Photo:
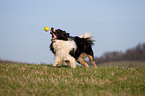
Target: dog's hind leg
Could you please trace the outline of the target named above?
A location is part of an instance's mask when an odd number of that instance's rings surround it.
[[[98,68],[97,67],[94,60],[93,56],[91,55],[86,54],[89,59],[93,65],[94,68]]]
[[[89,67],[87,63],[84,59],[83,57],[80,57],[77,59],[78,63],[82,64],[86,67]]]
[[[85,67],[89,67],[87,63],[84,59],[85,57],[86,59],[86,55],[87,54],[84,53],[80,54],[80,55],[77,60],[77,62],[85,66]]]

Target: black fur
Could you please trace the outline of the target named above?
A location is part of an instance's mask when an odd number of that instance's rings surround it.
[[[77,60],[81,53],[85,53],[86,54],[94,56],[93,55],[93,51],[91,45],[93,44],[92,41],[87,38],[74,37],[74,41],[75,41],[77,46],[77,50],[72,54],[72,50],[70,53],[70,55],[71,55]]]
[[[53,46],[53,42],[51,42],[50,46],[50,50],[51,50],[54,55],[55,53]]]
[[[54,28],[51,28],[51,30],[52,38],[54,38],[53,34],[55,34],[57,38],[54,39],[60,40],[70,40],[68,39],[73,40],[74,40],[77,46],[77,49],[75,50],[73,49],[68,53],[75,58],[77,60],[81,53],[86,53],[84,54],[91,55],[93,57],[94,57],[92,47],[91,47],[93,43],[93,40],[91,40],[88,38],[83,38],[77,37],[79,36],[73,37],[69,36],[69,33],[67,33],[64,31],[60,29],[54,30]],[[53,46],[53,42],[55,42],[55,40],[54,41],[52,40],[52,43],[50,45],[50,50],[55,54]]]

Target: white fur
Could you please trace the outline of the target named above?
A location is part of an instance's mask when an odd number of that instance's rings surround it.
[[[89,33],[85,33],[85,34],[78,37],[83,38],[89,38],[89,40],[93,40],[93,38],[91,34]]]
[[[76,48],[76,43],[72,40],[65,41],[61,40],[55,40],[54,44],[53,42],[53,47],[56,54],[55,55],[55,61],[53,66],[56,66],[58,64],[59,65],[63,63],[67,60],[68,60],[71,67],[74,68],[76,67],[76,63],[75,58],[70,55],[69,54],[70,51],[74,48],[75,51],[77,47]]]

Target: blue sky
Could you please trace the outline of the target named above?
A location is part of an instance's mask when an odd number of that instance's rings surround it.
[[[0,59],[8,60],[12,60],[21,62],[36,63],[49,63],[49,64],[54,62],[54,57],[49,48],[50,41],[51,37],[49,33],[46,32],[42,29],[46,26],[57,28],[60,28],[69,32],[73,36],[86,34],[84,33],[89,32],[93,35],[95,41],[95,45],[93,46],[94,54],[98,57],[102,55],[106,52],[115,51],[120,51],[124,52],[128,49],[134,47],[140,43],[145,43],[145,0],[1,0],[0,3]]]

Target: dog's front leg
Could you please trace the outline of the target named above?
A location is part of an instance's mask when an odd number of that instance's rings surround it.
[[[76,63],[75,58],[71,58],[70,60],[70,64],[71,68],[76,68]]]
[[[54,62],[53,66],[57,66],[58,64],[58,62]]]
[[[62,63],[60,59],[61,58],[57,58],[56,56],[55,61],[53,65],[54,66],[60,65]]]

